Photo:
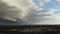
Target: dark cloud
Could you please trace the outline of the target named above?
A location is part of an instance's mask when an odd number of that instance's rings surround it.
[[[9,6],[5,3],[1,1],[0,2],[0,18],[4,18],[5,19],[6,18],[8,20],[13,19],[18,20],[19,20],[23,21],[19,18],[17,17],[20,15],[17,15],[21,13],[19,12],[22,11],[13,6]],[[15,20],[13,20],[13,21],[14,21]]]

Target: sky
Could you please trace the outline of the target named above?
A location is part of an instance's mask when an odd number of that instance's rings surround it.
[[[60,0],[0,0],[1,4],[0,2],[0,15],[3,15],[1,16],[0,17],[1,17],[5,19],[12,20],[12,21],[16,21],[20,22],[21,20],[25,23],[22,24],[41,24],[39,25],[44,24],[51,24],[49,25],[56,24],[60,24]],[[1,8],[2,8],[2,9],[1,10]],[[8,9],[8,10],[7,11],[7,9]],[[4,12],[1,12],[2,11]]]
[[[37,5],[40,10],[40,11],[48,11],[44,14],[44,13],[40,14],[40,16],[43,16],[43,18],[41,19],[43,24],[44,23],[45,24],[44,22],[47,22],[46,24],[60,24],[60,0],[33,0],[34,3],[35,3],[35,5]],[[39,18],[38,18],[39,19]],[[43,19],[43,20],[42,19]],[[44,19],[45,19],[45,20]],[[38,23],[39,24],[39,23]]]

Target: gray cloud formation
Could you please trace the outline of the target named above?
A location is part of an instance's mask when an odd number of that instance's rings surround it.
[[[15,19],[18,15],[20,10],[19,10],[15,7],[11,6],[13,7],[11,7],[6,4],[2,2],[0,2],[0,18],[12,19]]]
[[[6,1],[3,0],[3,1],[0,2],[0,18],[4,18],[4,19],[13,20],[13,21],[23,21],[24,22],[24,24],[29,24],[29,23],[37,23],[38,22],[41,23],[47,20],[50,20],[50,17],[49,16],[51,16],[50,14],[47,14],[49,12],[44,10],[39,10],[39,11],[36,9],[35,8],[32,8],[34,4],[33,3],[32,1],[30,2],[30,0],[6,0]],[[29,1],[28,3],[27,1]],[[10,5],[9,5],[10,4]],[[39,9],[39,8],[38,8]],[[26,23],[27,22],[27,23]]]
[[[0,0],[0,18],[8,19],[9,20],[18,21],[23,20],[23,21],[27,19],[25,18],[27,14],[29,9],[27,9],[33,6],[33,4],[31,0]],[[28,1],[28,2],[27,3],[27,1]]]

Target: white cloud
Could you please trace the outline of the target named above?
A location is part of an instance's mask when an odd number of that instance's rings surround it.
[[[57,10],[52,8],[52,9],[48,9],[48,10],[46,10],[47,12],[44,13],[45,10],[43,11],[43,13],[41,13],[41,10],[40,13],[38,15],[47,14],[48,16],[45,15],[43,16],[42,19],[39,18],[38,19],[36,19],[37,21],[36,21],[37,23],[36,24],[42,24],[43,26],[45,23],[47,26],[49,23],[50,25],[55,23],[59,21],[55,21],[59,19],[54,19],[58,17],[57,15],[56,16],[54,16],[55,14],[53,14],[54,11]],[[39,19],[42,20],[42,22],[41,21],[38,21]],[[45,20],[42,20],[42,19],[45,19]],[[41,17],[41,16],[40,16]],[[57,16],[57,17],[56,16]],[[40,22],[41,22],[41,23]]]
[[[48,13],[52,15],[53,15],[54,11],[56,11],[56,9],[51,8],[53,9],[48,9]]]
[[[44,5],[44,4],[51,1],[52,0],[34,0],[36,5],[39,7],[45,6]]]
[[[49,20],[44,21],[40,24],[52,25],[56,25],[60,24],[60,14],[56,14],[52,16],[54,17],[53,18]],[[48,16],[48,18],[49,18],[49,17]]]
[[[32,0],[36,2],[35,3],[38,7],[42,7],[44,5],[44,1],[42,0]]]
[[[60,24],[60,14],[58,13],[59,14],[54,14],[52,13],[56,11],[56,9],[50,9],[49,8],[48,13],[52,15],[47,17],[46,15],[46,18],[50,18],[50,19],[42,22],[41,24],[47,24],[52,25],[56,25]]]
[[[40,7],[44,5],[44,4],[45,3],[40,1],[39,6],[40,4]]]
[[[56,14],[54,15],[53,15],[55,20],[60,21],[60,14]]]
[[[56,0],[59,2],[60,2],[60,0]]]
[[[44,6],[44,4],[51,1],[52,0],[39,0],[38,2],[40,3],[38,3],[40,7]]]
[[[50,2],[52,0],[45,0],[45,2]]]
[[[42,8],[40,8],[40,10],[45,10]]]
[[[38,3],[40,7],[44,6],[44,4],[51,1],[52,0],[42,0],[38,1],[40,3]]]
[[[44,4],[51,1],[52,0],[34,0],[36,5],[39,7],[45,6],[44,5]]]

